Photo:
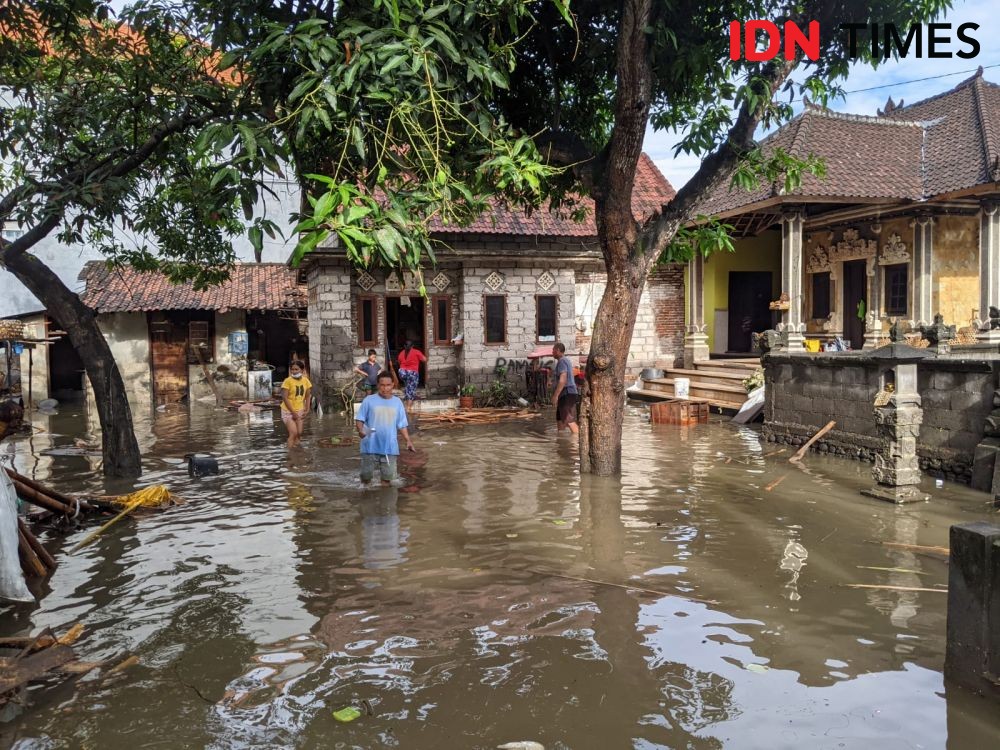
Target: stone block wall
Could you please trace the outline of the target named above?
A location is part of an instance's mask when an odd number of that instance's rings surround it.
[[[879,444],[876,434],[873,406],[879,387],[879,365],[866,354],[841,353],[817,355],[778,354],[765,357],[766,399],[762,435],[769,441],[800,445],[831,420],[838,425],[815,444],[816,450],[871,461]],[[993,396],[1000,370],[1000,360],[972,360],[954,356],[943,355],[918,362],[918,388],[922,401],[923,417],[917,447],[921,468],[932,475],[966,483],[971,481],[977,446],[983,439],[987,418],[993,408]]]
[[[483,386],[494,379],[498,366],[506,367],[505,378],[523,391],[525,383],[525,372],[529,365],[527,357],[537,346],[551,346],[552,341],[538,342],[536,299],[538,295],[553,295],[557,297],[557,339],[571,348],[575,341],[574,289],[575,273],[572,268],[541,261],[488,261],[464,266],[462,280],[462,329],[465,339],[462,349],[462,365],[464,382]],[[506,299],[506,341],[502,344],[485,344],[485,299],[486,295],[503,295]],[[503,284],[493,291],[485,281],[493,272],[503,277]],[[547,290],[542,281],[545,274],[551,276],[553,283]]]
[[[652,366],[667,367],[679,366],[683,359],[685,300],[684,265],[672,264],[655,270],[650,274],[641,297],[629,355],[627,378],[635,378],[643,368]],[[576,344],[581,351],[589,351],[596,312],[606,285],[606,273],[598,266],[586,266],[576,272]]]

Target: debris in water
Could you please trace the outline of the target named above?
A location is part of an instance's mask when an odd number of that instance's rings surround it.
[[[349,706],[333,712],[334,719],[345,723],[353,721],[361,716],[362,714],[358,709]]]
[[[502,745],[498,746],[498,750],[545,750],[543,745],[534,741],[518,741],[516,742],[506,743]]]
[[[746,665],[745,670],[756,673],[765,673],[769,671],[769,667],[766,665],[753,663]]]

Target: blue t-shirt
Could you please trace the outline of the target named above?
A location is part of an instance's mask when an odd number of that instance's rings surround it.
[[[407,415],[402,401],[396,395],[386,399],[377,394],[365,397],[354,419],[365,424],[369,431],[369,435],[361,440],[360,449],[362,454],[399,455],[397,431],[408,427]]]
[[[563,356],[557,362],[554,373],[554,382],[557,386],[561,373],[565,372],[567,376],[565,385],[562,394],[577,394],[578,392],[574,376],[574,370],[572,362],[568,356]]]

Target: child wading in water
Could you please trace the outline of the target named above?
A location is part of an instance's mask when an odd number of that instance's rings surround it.
[[[366,397],[356,413],[355,424],[360,440],[361,460],[361,479],[366,484],[370,483],[378,472],[383,485],[390,484],[397,476],[397,458],[399,454],[397,431],[402,433],[408,451],[415,451],[408,430],[408,419],[402,402],[393,393],[393,381],[391,373],[383,372],[377,376],[377,394]]]
[[[288,431],[288,446],[293,447],[299,445],[304,428],[304,420],[310,404],[312,383],[304,374],[304,363],[298,360],[294,360],[289,367],[290,376],[283,381],[281,389],[281,415]]]

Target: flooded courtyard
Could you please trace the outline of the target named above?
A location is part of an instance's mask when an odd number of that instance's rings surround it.
[[[550,414],[534,422],[420,430],[413,435],[419,453],[401,458],[404,485],[366,490],[359,482],[357,447],[333,447],[323,438],[348,432],[342,417],[311,420],[302,449],[289,451],[274,416],[217,411],[197,406],[136,421],[147,470],[140,484],[165,484],[187,504],[119,523],[73,556],[67,551],[87,533],[42,538],[60,565],[40,588],[38,605],[0,605],[0,636],[85,624],[76,652],[86,662],[138,656],[138,664],[113,675],[105,670],[30,694],[33,703],[0,725],[0,746],[20,748],[491,748],[530,739],[550,750],[589,748],[969,748],[1000,747],[1000,714],[989,704],[943,684],[947,563],[888,544],[947,545],[950,524],[996,518],[987,496],[925,479],[930,502],[901,508],[860,496],[871,483],[869,465],[812,453],[798,466],[787,463],[792,450],[761,443],[755,431],[718,422],[689,428],[648,424],[643,407],[631,408],[626,419],[621,481],[578,475],[572,439],[556,435]],[[128,492],[132,485],[105,485],[92,456],[59,455],[87,430],[82,415],[68,409],[37,424],[46,431],[13,443],[17,470],[71,493]],[[182,456],[196,450],[219,457],[221,475],[192,480]],[[333,713],[353,705],[362,715],[347,724]],[[928,591],[849,588],[849,584],[887,585]]]

